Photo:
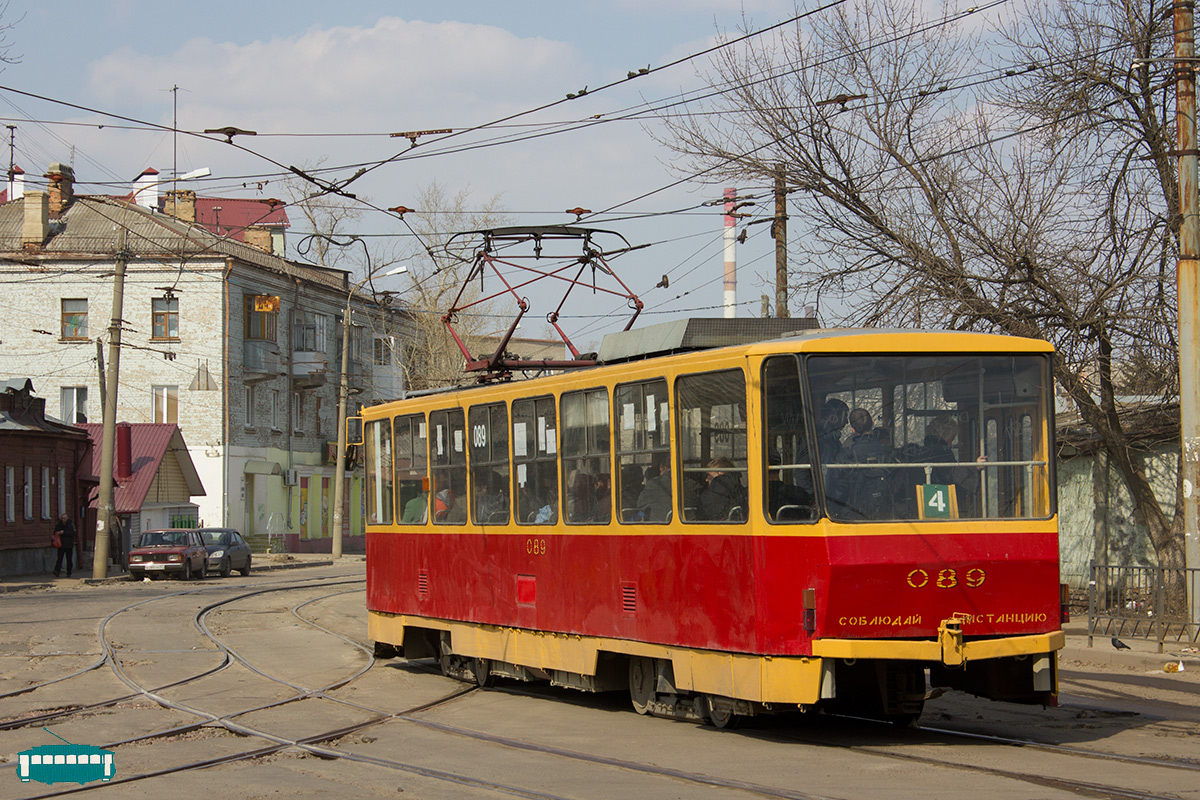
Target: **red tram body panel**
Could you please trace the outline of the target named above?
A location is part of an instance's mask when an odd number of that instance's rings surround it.
[[[482,681],[491,674],[555,681],[594,690],[628,685],[637,708],[728,721],[730,716],[780,708],[868,704],[888,717],[918,714],[928,682],[1001,699],[1052,703],[1056,694],[1055,651],[1062,646],[1047,354],[1045,343],[962,333],[815,335],[407,400],[364,411],[378,523],[367,525],[367,608],[371,638],[408,657],[440,657],[444,671]],[[904,432],[910,443],[889,442],[884,458],[855,457],[861,437],[838,434],[837,456],[819,413],[855,403]],[[578,474],[614,476],[610,517],[571,520],[582,506]],[[629,487],[667,476],[674,505],[664,520],[646,520]],[[722,471],[745,493],[725,518],[702,518],[702,478],[710,489]],[[478,524],[476,492],[495,482],[508,497],[503,522]],[[437,519],[448,486],[471,497],[472,513],[454,525]],[[570,394],[604,389],[574,439]],[[525,425],[523,401],[544,395],[558,410],[537,419],[537,441]],[[544,493],[535,503],[556,518],[545,524],[533,522],[532,475],[541,474]],[[486,472],[473,461],[479,443],[503,433],[504,445],[487,452]],[[426,516],[412,524],[399,521],[401,510],[424,504]],[[941,436],[958,452],[934,439],[951,412],[956,429]],[[472,431],[471,448],[459,441],[467,434],[462,420],[485,420]],[[453,452],[460,447],[465,466],[453,473]],[[645,669],[658,676],[649,689],[639,677]],[[721,396],[705,386],[733,386]],[[538,474],[535,456],[552,466]]]

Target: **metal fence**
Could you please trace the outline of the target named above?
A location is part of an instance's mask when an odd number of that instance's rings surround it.
[[[1115,636],[1138,637],[1156,640],[1162,653],[1166,642],[1197,642],[1200,635],[1200,626],[1189,612],[1189,606],[1200,590],[1200,569],[1175,569],[1156,567],[1119,566],[1091,563],[1088,593],[1088,634],[1090,647],[1094,636]]]

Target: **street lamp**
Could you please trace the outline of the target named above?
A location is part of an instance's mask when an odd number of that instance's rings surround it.
[[[350,335],[352,320],[352,311],[351,302],[355,292],[374,278],[400,274],[407,272],[407,266],[399,266],[377,275],[371,275],[368,262],[368,274],[366,278],[353,286],[347,293],[347,300],[343,323],[343,336],[341,356],[339,397],[338,402],[338,439],[335,471],[332,552],[332,558],[340,559],[342,555],[342,534],[345,468],[347,439],[346,430],[348,390],[348,374]]]
[[[117,251],[115,255],[113,301],[109,333],[109,363],[103,395],[104,399],[96,538],[94,543],[92,577],[97,580],[106,578],[109,558],[109,537],[115,512],[114,504],[113,453],[114,449],[123,308],[123,296],[126,262],[126,228],[123,215]],[[206,177],[211,174],[209,168],[201,168],[174,178],[150,182],[138,187],[130,196],[129,205],[137,205],[137,194],[152,187],[173,181]]]

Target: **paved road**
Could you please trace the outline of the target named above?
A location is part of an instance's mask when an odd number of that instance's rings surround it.
[[[489,691],[477,691],[437,674],[429,663],[375,662],[364,647],[363,561],[351,558],[332,565],[308,558],[306,569],[257,570],[250,576],[187,582],[5,580],[0,598],[0,759],[0,798],[54,796],[69,787],[19,782],[13,768],[16,752],[57,741],[45,729],[74,742],[113,748],[121,787],[91,783],[83,790],[146,798],[206,794],[233,797],[503,797],[792,797],[797,798],[1200,797],[1200,659],[1187,655],[1184,673],[1167,673],[1152,644],[1130,639],[1133,651],[1116,652],[1108,642],[1088,650],[1079,624],[1072,625],[1062,663],[1062,705],[1054,709],[1017,707],[949,693],[928,703],[919,728],[903,729],[829,717],[758,718],[736,732],[721,732],[696,724],[636,716],[625,699],[511,683]],[[962,734],[1008,737],[1044,744],[1021,747]],[[1152,760],[1097,759],[1097,753]]]

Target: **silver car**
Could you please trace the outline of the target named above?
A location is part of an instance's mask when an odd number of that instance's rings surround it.
[[[233,569],[237,569],[243,576],[250,575],[252,558],[250,547],[238,531],[227,528],[200,528],[199,532],[207,552],[207,569],[209,573],[219,573],[221,577],[228,577]]]

